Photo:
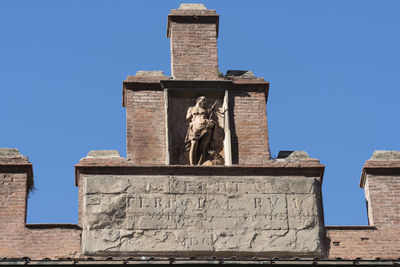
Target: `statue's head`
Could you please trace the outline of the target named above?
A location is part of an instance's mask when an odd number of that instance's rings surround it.
[[[196,99],[196,105],[197,103],[200,107],[205,108],[207,103],[207,100],[205,96],[201,96]]]

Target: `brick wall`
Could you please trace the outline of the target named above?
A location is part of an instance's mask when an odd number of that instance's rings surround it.
[[[330,248],[329,257],[334,258],[338,257],[352,259],[359,257],[366,259],[385,258],[398,259],[400,255],[400,152],[395,151],[375,151],[371,159],[366,162],[363,171],[360,186],[364,188],[367,204],[367,208],[370,227],[327,227],[327,235]]]
[[[74,225],[26,225],[26,214],[28,190],[32,182],[31,177],[31,172],[32,168],[26,157],[20,157],[11,161],[8,159],[0,159],[0,257],[6,257],[10,258],[21,257],[28,257],[34,259],[68,257],[78,256],[80,249],[80,230],[78,226]]]
[[[336,227],[327,227],[327,239],[329,252],[328,257],[332,259],[340,258],[345,259],[354,259],[359,257],[363,259],[374,259],[378,258],[387,259],[398,259],[400,256],[400,236],[399,238],[400,231],[400,227],[396,226],[389,229],[381,229],[373,227],[344,227],[338,226]]]
[[[400,176],[396,176],[388,174],[387,175],[371,174],[365,174],[367,175],[364,188],[367,202],[368,200],[368,216],[370,224],[380,228],[391,228],[400,224]]]
[[[232,111],[230,114],[230,120],[232,147],[232,160],[234,164],[241,164],[245,165],[254,164],[263,164],[270,160],[270,156],[268,140],[267,115],[266,112],[266,84],[262,85],[235,85],[235,89],[229,92],[230,96],[229,102],[230,102]]]
[[[218,56],[217,45],[218,23],[218,15],[215,14],[215,10],[172,10],[168,18],[168,36],[171,40],[171,70],[172,76],[176,79],[210,80],[214,80],[218,79]]]
[[[165,165],[166,159],[166,155],[165,116],[165,110],[164,95],[163,91],[151,90],[136,91],[126,90],[125,97],[125,103],[127,119],[127,157],[134,165]]]
[[[16,229],[12,229],[13,232],[6,231],[1,233],[1,246],[0,253],[1,257],[14,258],[28,257],[32,259],[39,259],[48,258],[55,259],[71,257],[79,258],[80,250],[80,245],[81,231],[75,227],[71,226],[67,226],[43,225],[36,229],[30,229],[30,224],[25,227]]]

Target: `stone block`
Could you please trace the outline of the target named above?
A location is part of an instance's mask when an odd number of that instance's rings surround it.
[[[306,153],[308,152],[302,151],[279,151],[277,159],[296,160],[305,160],[310,158],[310,156]]]
[[[87,154],[86,158],[107,158],[120,157],[119,152],[116,150],[92,150]]]
[[[82,240],[83,253],[87,255],[209,255],[232,256],[237,255],[262,256],[324,256],[323,238],[322,209],[320,198],[320,183],[318,177],[278,176],[211,176],[189,175],[100,175],[84,175],[83,235]]]
[[[142,71],[137,71],[136,76],[164,76],[164,75],[163,71],[146,71],[140,70]]]
[[[187,3],[182,3],[181,5],[180,3],[179,9],[184,10],[207,10],[207,9],[204,4]]]
[[[21,155],[18,149],[14,148],[0,148],[0,158],[18,157],[22,156]]]
[[[227,77],[232,76],[238,76],[242,78],[255,78],[255,76],[251,70],[228,70],[226,74]]]
[[[400,160],[400,151],[391,151],[379,150],[375,150],[371,158],[371,160]]]

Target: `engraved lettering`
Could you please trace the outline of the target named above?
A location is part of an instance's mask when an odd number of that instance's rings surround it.
[[[243,184],[243,182],[232,182],[233,188],[233,189],[235,192],[239,192],[239,184]]]
[[[127,197],[127,207],[131,207],[131,202],[133,201],[133,197]]]
[[[187,199],[182,199],[181,202],[182,206],[188,206],[188,204],[189,200]]]
[[[198,245],[199,243],[198,239],[194,238],[190,238],[190,245]]]
[[[286,219],[286,215],[281,213],[277,213],[276,215],[275,213],[275,218],[278,220],[285,220]]]
[[[163,206],[161,204],[161,198],[157,197],[153,200],[155,200],[155,208]]]
[[[303,205],[303,200],[304,199],[300,200],[298,198],[294,198],[293,197],[292,202],[291,204],[294,209],[302,208],[301,207],[302,203]]]
[[[204,245],[211,245],[212,243],[212,239],[209,237],[200,238],[190,237],[186,237],[181,240],[181,245],[186,248],[190,248],[192,246],[198,246],[199,244]]]
[[[212,243],[212,241],[210,237],[205,237],[201,239],[201,243],[207,245],[211,245]]]
[[[273,201],[272,197],[268,197],[267,199],[268,199],[272,207],[272,209],[273,211],[278,200],[278,198],[275,198]]]
[[[188,187],[189,181],[185,181],[184,184],[184,192],[188,192],[189,191]]]
[[[138,203],[138,207],[141,208],[143,207],[143,204],[142,197],[138,196],[140,197],[127,197],[127,207],[134,207],[136,203],[137,201]]]
[[[261,199],[256,197],[255,199],[254,197],[254,206],[255,208],[260,207],[261,207]]]
[[[206,198],[205,197],[202,197],[198,198],[198,208],[200,209],[204,209],[205,207]]]

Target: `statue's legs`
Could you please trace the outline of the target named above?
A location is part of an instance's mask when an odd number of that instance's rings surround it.
[[[200,157],[198,163],[198,165],[202,165],[206,160],[206,159],[208,152],[209,145],[211,137],[211,129],[208,129],[206,134],[203,137],[200,143]]]
[[[189,153],[189,161],[190,165],[197,165],[197,155],[198,145],[198,141],[193,141],[192,139],[191,143],[191,147]]]

